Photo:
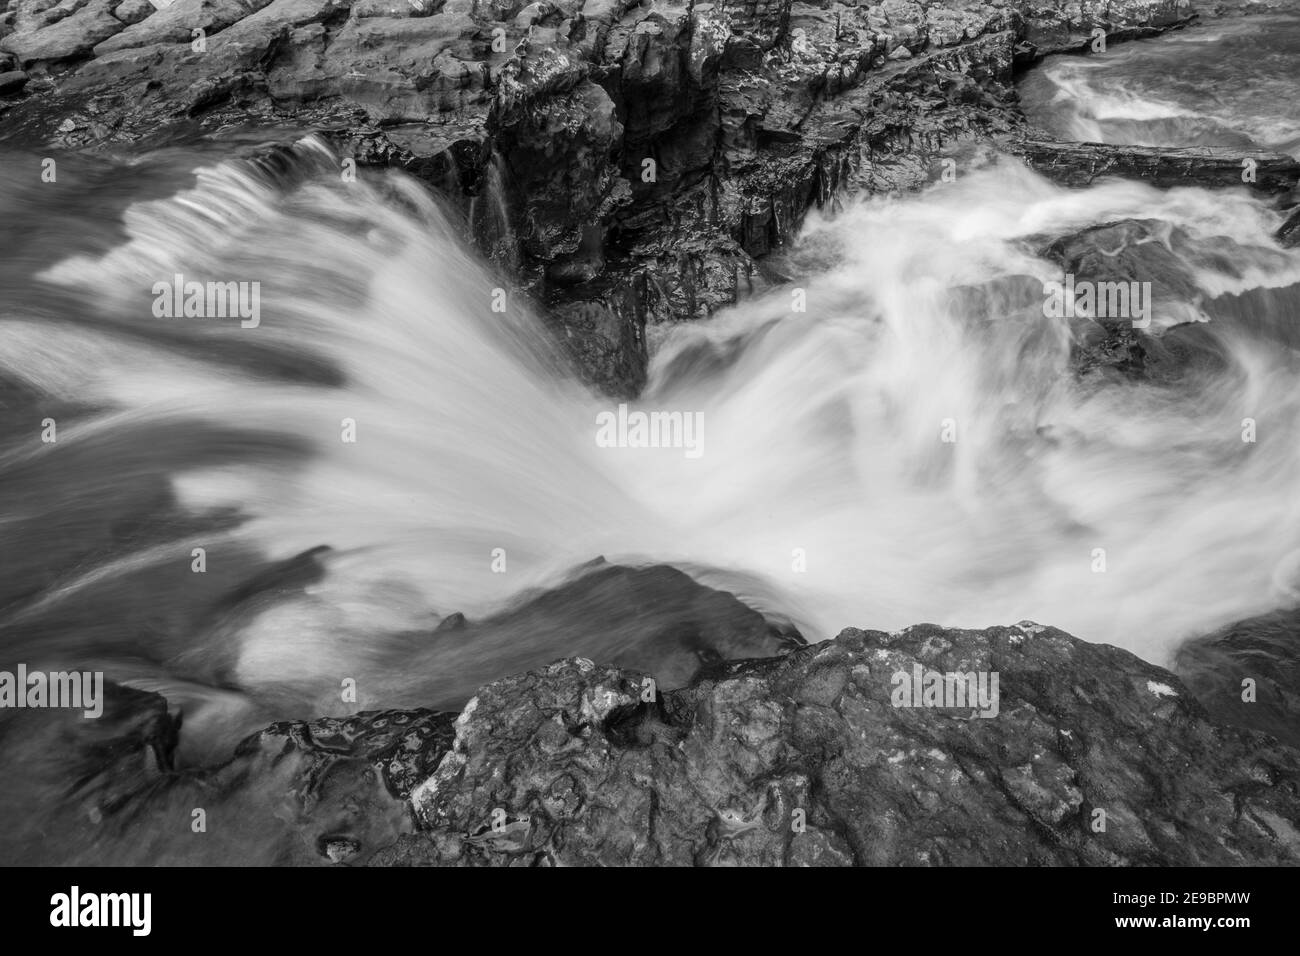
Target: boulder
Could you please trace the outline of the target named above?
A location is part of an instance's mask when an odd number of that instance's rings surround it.
[[[1087,644],[1054,629],[1026,623],[971,632],[920,625],[895,634],[849,629],[832,641],[771,659],[725,665],[689,688],[645,700],[643,675],[573,659],[482,689],[456,721],[454,745],[434,774],[411,793],[419,828],[373,858],[380,865],[1229,865],[1299,861],[1300,754],[1267,736],[1216,724],[1173,675],[1114,647]],[[900,688],[936,674],[970,674],[971,684],[997,674],[996,706],[915,706],[900,700]]]
[[[89,0],[74,12],[46,25],[27,31],[20,30],[0,40],[0,51],[14,54],[24,68],[37,63],[57,62],[86,57],[101,42],[123,30],[125,24],[112,15],[113,0]]]
[[[8,71],[6,72],[0,72],[0,96],[16,93],[22,89],[28,81],[29,77],[25,72],[19,71]]]

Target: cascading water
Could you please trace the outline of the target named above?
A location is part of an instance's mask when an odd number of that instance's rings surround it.
[[[4,163],[0,210],[25,241],[0,267],[0,382],[3,386],[0,635],[5,657],[35,666],[102,668],[110,679],[161,692],[187,713],[182,750],[194,762],[218,757],[266,719],[339,712],[339,679],[357,679],[360,706],[456,705],[487,679],[580,651],[595,658],[628,642],[641,607],[589,622],[590,608],[502,625],[478,643],[450,647],[427,636],[452,611],[487,618],[600,554],[613,563],[672,563],[823,639],[850,625],[890,629],[922,621],[976,627],[1033,618],[1164,663],[1181,639],[1295,599],[1300,533],[1300,393],[1292,316],[1300,312],[1300,257],[1271,240],[1279,214],[1248,194],[1111,183],[1069,192],[1006,160],[915,196],[861,200],[833,218],[812,218],[789,259],[799,283],[662,335],[639,408],[701,415],[703,451],[600,447],[596,417],[617,405],[578,386],[536,317],[464,244],[461,231],[419,185],[395,173],[341,182],[335,158],[311,138],[270,162],[166,151],[129,166],[65,167],[65,189],[45,195],[29,185],[34,156]],[[1154,327],[1207,319],[1199,346],[1214,358],[1159,382],[1073,374],[1071,324],[1045,315],[1043,283],[1062,274],[1041,252],[1050,239],[1116,220],[1154,221],[1192,292],[1153,304]],[[260,281],[260,321],[155,316],[153,287],[178,275],[189,281]],[[1079,86],[1080,114],[1105,134],[1104,97]],[[1072,61],[1042,74],[1058,87],[1088,64]],[[44,420],[56,421],[57,442],[41,442]],[[1254,420],[1257,440],[1243,441],[1243,420]],[[1263,139],[1293,144],[1283,129]]]
[[[1300,16],[1272,15],[1222,21],[1160,37],[1111,47],[1097,56],[1055,58],[1029,73],[1019,84],[1023,106],[1032,121],[1065,140],[1158,146],[1221,146],[1271,149],[1295,155],[1300,152],[1300,117],[1295,110],[1295,56],[1300,44]]]

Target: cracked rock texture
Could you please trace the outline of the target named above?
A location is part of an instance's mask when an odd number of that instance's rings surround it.
[[[834,640],[769,658],[723,662],[685,688],[665,692],[644,674],[575,658],[486,684],[458,715],[424,709],[362,712],[348,717],[280,722],[246,739],[224,765],[176,770],[170,757],[183,727],[159,695],[113,687],[102,721],[81,721],[62,712],[22,712],[5,724],[0,809],[19,824],[5,834],[5,858],[45,863],[207,863],[429,865],[1255,865],[1300,863],[1300,752],[1278,738],[1295,739],[1294,703],[1285,688],[1262,688],[1258,713],[1235,713],[1219,698],[1241,669],[1287,686],[1288,667],[1230,660],[1219,635],[1195,655],[1214,672],[1182,667],[1206,706],[1174,675],[1115,647],[1085,643],[1053,628],[1026,622],[974,632],[921,624],[895,634],[849,629]],[[929,674],[998,674],[997,707],[895,706],[896,674],[911,681],[916,667]],[[19,781],[40,782],[44,794],[59,792],[53,824],[22,801]],[[204,809],[206,831],[191,836],[195,807]],[[1228,631],[1259,633],[1258,621]],[[1291,625],[1272,622],[1273,638]]]
[[[891,0],[879,2],[612,0],[179,0],[159,11],[144,0],[6,0],[0,19],[0,142],[58,148],[141,150],[235,129],[280,142],[311,130],[328,132],[341,154],[366,164],[402,167],[452,198],[465,215],[467,234],[538,301],[587,380],[613,394],[634,395],[646,382],[646,324],[702,317],[784,277],[763,260],[789,240],[808,210],[848,191],[912,189],[938,176],[942,157],[962,157],[983,141],[1015,135],[1023,125],[1010,83],[1014,71],[1047,53],[1084,50],[1097,28],[1116,41],[1155,33],[1195,17],[1183,0]]]
[[[647,703],[640,676],[574,659],[486,686],[457,719],[453,750],[411,797],[420,830],[377,855],[376,862],[433,864],[1082,865],[1294,863],[1300,859],[1300,755],[1269,737],[1215,724],[1175,677],[1117,648],[1083,643],[1056,629],[1027,624],[964,632],[922,624],[895,635],[849,629],[833,641],[772,659],[728,664],[715,676]],[[972,717],[969,709],[894,707],[892,676],[919,664],[928,671],[1000,673],[1000,708],[996,717]]]

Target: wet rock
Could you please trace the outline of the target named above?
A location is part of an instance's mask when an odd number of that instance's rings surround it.
[[[1157,0],[1151,3],[1140,0],[1080,0],[1047,0],[1043,2],[1018,5],[1024,19],[1024,43],[1033,56],[1044,56],[1054,53],[1084,51],[1095,42],[1096,31],[1102,31],[1108,44],[1155,35],[1165,30],[1194,21],[1198,10],[1185,0]]]
[[[207,34],[215,34],[267,6],[270,0],[177,0],[97,45],[94,51],[98,57],[113,51],[162,43],[189,44],[195,36],[194,30],[200,30]]]
[[[1263,731],[1292,746],[1300,747],[1300,610],[1284,609],[1239,622],[1188,642],[1180,648],[1174,663],[1174,670],[1215,718],[1226,724]]]
[[[19,71],[10,71],[6,72],[0,72],[0,96],[7,95],[20,91],[26,84],[28,80],[28,76],[25,72]]]
[[[314,798],[314,789],[338,759],[361,760],[374,767],[389,795],[405,800],[413,787],[423,781],[450,747],[452,715],[421,709],[409,711],[362,712],[348,718],[321,718],[310,721],[289,721],[275,724],[242,742],[235,750],[236,759],[260,753],[279,758],[292,751],[308,758],[301,771],[300,796],[308,803]]]
[[[641,675],[574,659],[486,686],[457,719],[453,749],[412,796],[420,828],[374,856],[375,864],[500,865],[803,865],[1191,865],[1295,862],[1299,858],[1300,754],[1266,736],[1216,724],[1174,676],[1114,647],[1085,644],[1057,630],[1028,623],[977,632],[921,625],[896,634],[848,629],[835,640],[774,659],[729,664],[689,688],[645,700]],[[896,707],[896,687],[913,682],[914,672],[999,674],[997,715],[982,718],[970,707]]]
[[[21,29],[0,41],[0,50],[14,54],[24,67],[43,62],[56,62],[87,56],[97,44],[122,30],[125,25],[111,14],[112,0],[89,0],[71,13],[28,30]]]
[[[460,630],[466,626],[467,620],[464,614],[460,612],[453,612],[442,619],[435,629],[435,633],[439,632]]]
[[[1194,276],[1187,271],[1179,252],[1185,252],[1188,239],[1160,220],[1128,220],[1097,225],[1055,240],[1039,253],[1060,263],[1072,289],[1088,286],[1099,291],[1091,315],[1081,312],[1070,320],[1073,335],[1072,364],[1082,374],[1101,369],[1115,371],[1128,378],[1176,378],[1189,356],[1175,337],[1162,341],[1162,333],[1173,326],[1209,320],[1200,307],[1203,296]],[[1107,292],[1118,284],[1122,292],[1117,298]],[[1112,314],[1115,304],[1122,307]]]
[[[632,568],[597,561],[577,570],[567,582],[520,596],[512,608],[485,618],[464,620],[459,626],[436,630],[431,638],[398,651],[400,657],[375,662],[373,674],[357,675],[359,683],[381,682],[386,668],[397,667],[426,676],[412,693],[425,704],[443,710],[461,708],[480,686],[503,674],[527,671],[567,654],[597,656],[613,664],[653,673],[660,687],[668,689],[684,686],[723,660],[772,655],[803,642],[796,629],[785,622],[765,617],[724,590],[703,586],[684,573],[667,565]]]
[[[1214,296],[1205,291],[1203,281],[1216,275],[1230,281],[1241,279],[1241,263],[1260,256],[1284,257],[1276,249],[1259,246],[1245,247],[1229,236],[1196,237],[1162,220],[1129,220],[1098,224],[1055,239],[1034,251],[1061,264],[1065,297],[1074,289],[1076,307],[1073,315],[1066,314],[1072,334],[1072,366],[1082,374],[1097,373],[1165,385],[1186,384],[1195,389],[1197,381],[1214,379],[1229,370],[1231,348],[1224,339],[1226,331],[1251,336],[1260,331],[1247,306],[1232,295]],[[1247,299],[1270,293],[1251,291]],[[1286,336],[1286,327],[1271,332]]]
[[[113,16],[124,24],[129,26],[141,22],[153,14],[157,9],[151,0],[124,0],[112,9]]]
[[[101,724],[47,711],[8,714],[0,725],[6,768],[0,800],[8,818],[34,822],[7,832],[6,859],[65,863],[218,862],[235,852],[247,863],[338,865],[1194,865],[1294,864],[1300,860],[1300,752],[1270,734],[1226,725],[1200,705],[1180,678],[1112,646],[1087,644],[1053,628],[1025,622],[976,632],[920,625],[894,633],[848,629],[832,641],[757,660],[718,662],[682,689],[665,691],[646,674],[572,658],[484,685],[458,715],[425,709],[364,712],[349,717],[279,722],[248,738],[219,767],[175,769],[170,759],[180,726],[159,695],[114,687]],[[1239,627],[1202,643],[1180,667],[1215,710],[1244,666],[1277,693],[1259,714],[1266,725],[1295,727],[1293,656],[1282,652],[1296,623],[1288,617]],[[56,826],[34,808],[33,798],[55,805]],[[1225,710],[1226,720],[1261,725]]]
[[[141,794],[164,782],[170,774],[181,724],[161,696],[105,682],[102,716],[87,719],[81,709],[4,709],[0,714],[0,815],[9,822],[0,835],[0,852],[5,860],[37,862],[61,858],[106,819],[118,814],[130,814]],[[57,807],[55,819],[48,817],[52,807]]]
[[[607,394],[622,398],[634,398],[645,384],[648,362],[645,334],[647,300],[644,273],[634,273],[622,281],[613,281],[609,276],[592,281],[566,295],[559,295],[547,315],[547,321],[555,327],[559,338],[573,357],[585,380]]]
[[[1290,212],[1290,214],[1276,233],[1279,243],[1285,247],[1291,248],[1300,245],[1300,205]]]
[[[29,822],[7,828],[0,840],[5,859],[47,864],[128,865],[228,864],[234,858],[248,865],[357,865],[414,828],[408,799],[411,788],[429,777],[451,745],[453,715],[424,710],[364,712],[345,718],[279,722],[241,742],[232,758],[210,768],[177,768],[174,759],[182,722],[160,695],[109,684],[103,718],[89,721],[70,711],[29,711],[0,721],[0,751],[6,783],[0,790],[0,808],[9,820]]]
[[[1209,188],[1245,186],[1264,193],[1280,194],[1291,191],[1300,180],[1300,162],[1285,154],[1212,147],[1154,147],[1062,142],[1046,138],[1026,137],[1009,147],[1034,169],[1067,186],[1085,186],[1109,176],[1141,180],[1158,187],[1201,186]]]
[[[556,58],[539,68],[551,78],[542,103],[536,101],[534,74],[522,72],[520,88],[490,119],[489,128],[503,157],[506,180],[505,194],[515,215],[516,233],[522,252],[534,261],[561,263],[569,260],[581,250],[586,229],[610,217],[615,209],[630,200],[630,189],[610,160],[624,131],[606,90],[586,78],[586,70],[578,62]]]

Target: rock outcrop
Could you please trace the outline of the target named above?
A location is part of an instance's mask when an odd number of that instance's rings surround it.
[[[403,838],[377,862],[482,864],[541,863],[918,865],[1231,864],[1300,861],[1298,754],[1267,737],[1216,725],[1173,676],[1113,647],[1085,644],[1051,628],[1026,623],[977,633],[919,625],[896,635],[848,629],[834,641],[771,660],[734,664],[687,690],[646,704],[637,676],[574,660],[486,687],[458,718],[452,751],[411,797],[422,832]],[[995,716],[971,701],[954,708],[899,706],[897,687],[914,680],[914,673],[999,675]]]
[[[1088,644],[1050,627],[1025,622],[976,632],[919,625],[894,634],[848,629],[835,640],[763,659],[722,663],[688,687],[663,693],[646,675],[573,658],[485,685],[458,716],[417,709],[277,724],[243,742],[229,764],[210,770],[174,771],[150,758],[146,774],[138,770],[140,755],[175,733],[156,696],[118,689],[117,711],[141,715],[123,724],[112,766],[78,781],[63,811],[76,817],[20,848],[41,861],[195,861],[238,845],[249,862],[402,865],[1234,865],[1300,863],[1300,752],[1266,733],[1220,724],[1174,675],[1112,646]],[[205,808],[205,835],[188,835],[195,807]],[[44,763],[82,752],[64,742]]]
[[[463,209],[469,234],[534,296],[590,381],[614,395],[635,394],[646,377],[646,323],[702,317],[781,277],[763,259],[788,241],[809,209],[848,191],[910,189],[938,176],[940,158],[961,157],[984,140],[1015,141],[1023,125],[1010,83],[1015,70],[1048,53],[1085,49],[1098,29],[1117,41],[1187,23],[1195,15],[1183,0],[885,0],[879,3],[583,0],[526,3],[495,0],[178,0],[160,10],[141,0],[9,0],[0,27],[0,141],[75,149],[145,148],[238,129],[280,142],[309,130],[329,132],[344,159],[406,169],[454,199]]]
[[[1070,186],[1086,186],[1106,176],[1145,181],[1156,187],[1199,186],[1210,188],[1244,186],[1268,194],[1288,194],[1300,183],[1300,162],[1286,154],[1212,147],[1192,147],[1180,148],[1112,145],[1093,143],[1067,143],[1027,136],[1011,148],[1032,167],[1050,178]]]

